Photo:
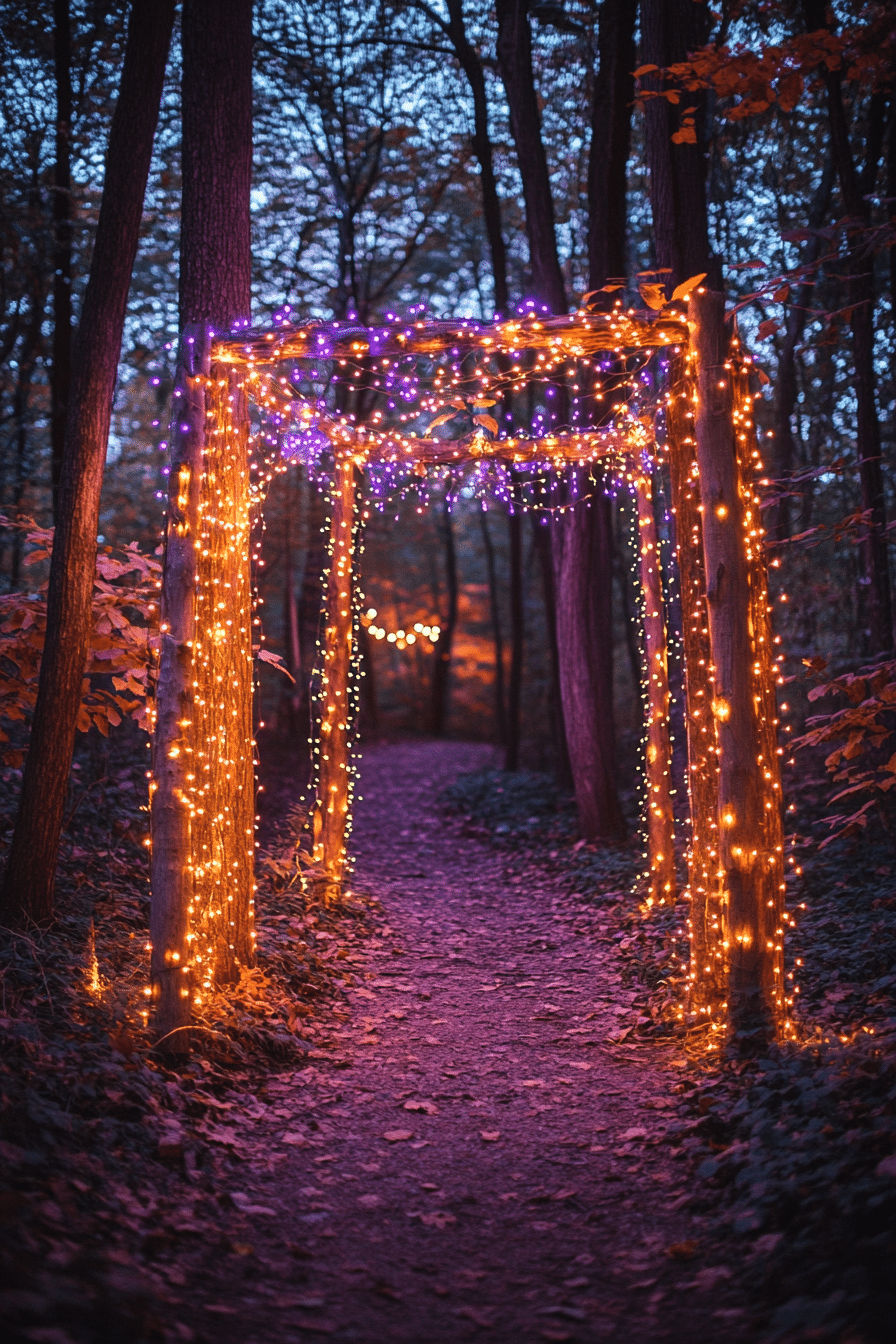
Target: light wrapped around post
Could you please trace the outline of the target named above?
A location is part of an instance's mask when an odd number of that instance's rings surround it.
[[[712,713],[712,667],[706,599],[706,584],[702,534],[702,504],[696,455],[695,418],[697,399],[692,353],[682,351],[671,364],[666,411],[666,424],[681,609],[684,688],[684,714],[687,745],[690,839],[688,849],[688,927],[690,947],[689,994],[691,1011],[718,1027],[724,1026],[727,970],[721,915],[722,886],[719,875],[717,807],[718,797],[718,743],[716,723]]]
[[[524,434],[496,421],[487,408],[511,406],[515,393],[540,382],[549,398],[559,380],[583,397],[604,395],[603,353],[643,352],[675,347],[666,396],[666,428],[681,596],[691,833],[688,868],[692,1009],[715,1029],[773,1027],[786,1006],[783,976],[783,846],[773,650],[758,504],[750,481],[759,464],[746,360],[727,348],[722,297],[698,292],[690,297],[691,317],[621,310],[548,319],[533,313],[502,323],[403,321],[378,329],[337,322],[288,324],[264,332],[237,330],[216,340],[199,327],[187,330],[181,347],[173,422],[152,790],[152,1000],[160,1034],[186,1044],[191,1008],[218,985],[233,982],[253,959],[254,846],[253,625],[250,571],[250,510],[292,456],[322,474],[333,461],[324,638],[317,687],[316,791],[311,824],[314,882],[323,901],[335,899],[346,874],[353,787],[358,529],[356,477],[364,467],[395,483],[470,463],[476,481],[509,479],[522,468],[556,476],[607,463],[637,494],[647,690],[647,823],[653,904],[675,898],[666,628],[650,474],[656,451],[647,421],[622,407],[612,427],[563,426],[545,408]],[[332,376],[367,398],[366,423],[327,407]],[[250,487],[248,398],[262,411],[254,482]],[[627,385],[639,396],[641,383],[633,373]],[[459,433],[435,433],[451,420]]]
[[[156,701],[151,804],[152,839],[151,988],[154,1027],[165,1037],[190,1023],[193,1008],[216,986],[234,982],[254,958],[254,769],[252,727],[252,603],[249,558],[248,403],[234,370],[211,362],[211,336],[200,326],[191,326],[183,334],[172,420],[168,515],[161,601],[161,647]],[[173,1047],[187,1042],[185,1032]]]
[[[193,900],[193,874],[187,776],[191,769],[193,653],[201,487],[206,431],[205,381],[209,371],[209,337],[202,326],[187,327],[179,348],[172,413],[167,531],[160,608],[160,646],[150,791],[151,827],[151,1003],[154,1026],[172,1050],[187,1050],[186,1027],[191,1019],[190,916]]]
[[[639,537],[639,567],[643,606],[644,652],[646,692],[646,777],[648,852],[650,868],[650,902],[660,904],[673,902],[676,892],[674,841],[674,822],[671,792],[671,743],[669,725],[669,706],[668,659],[658,535],[653,507],[651,475],[646,474],[635,478],[634,491],[637,504]]]
[[[213,362],[206,388],[207,437],[200,500],[200,546],[197,559],[196,630],[193,651],[193,720],[189,790],[194,895],[192,916],[194,983],[200,997],[218,985],[237,982],[242,968],[254,962],[254,748],[252,726],[253,651],[247,398],[234,370]]]
[[[716,721],[719,746],[718,804],[719,866],[724,881],[723,930],[728,966],[728,1015],[736,1032],[773,1034],[783,1008],[783,981],[780,883],[783,860],[780,813],[781,797],[777,755],[771,760],[774,678],[769,642],[765,588],[756,575],[762,560],[758,508],[748,481],[736,424],[735,373],[725,322],[724,295],[698,290],[690,302],[691,340],[697,363],[696,452],[703,506],[703,541],[713,678],[712,711]],[[753,621],[762,605],[766,617],[758,629]]]
[[[353,729],[351,686],[354,651],[353,575],[356,521],[354,459],[336,452],[331,490],[330,564],[325,603],[326,621],[319,698],[319,729],[317,785],[312,824],[313,862],[323,875],[324,899],[333,899],[344,876],[352,791],[351,748]]]

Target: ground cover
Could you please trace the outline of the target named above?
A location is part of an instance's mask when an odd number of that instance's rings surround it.
[[[302,788],[285,759],[267,775],[259,965],[229,1002],[211,1005],[193,1056],[176,1068],[152,1054],[142,1026],[147,905],[142,777],[124,750],[82,764],[63,859],[58,926],[2,943],[3,1314],[13,1338],[63,1344],[99,1341],[358,1339],[877,1341],[892,1318],[893,1112],[893,905],[888,842],[805,851],[801,922],[791,955],[801,959],[802,1041],[759,1060],[712,1060],[683,1033],[679,1012],[683,947],[680,909],[643,914],[634,888],[642,860],[637,843],[603,853],[577,844],[570,805],[537,777],[493,772],[488,748],[411,742],[373,747],[364,766],[353,893],[336,913],[313,909],[277,864]]]

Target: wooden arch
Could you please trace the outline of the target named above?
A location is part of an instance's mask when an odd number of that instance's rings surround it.
[[[783,973],[783,837],[773,649],[755,481],[759,468],[748,360],[726,332],[722,296],[697,292],[685,316],[627,312],[519,319],[496,324],[414,322],[379,332],[339,323],[310,323],[218,337],[198,326],[182,336],[172,424],[169,491],[152,782],[152,990],[155,1021],[165,1035],[189,1027],[192,1010],[216,984],[232,982],[254,958],[254,743],[252,735],[252,601],[250,575],[249,402],[252,397],[296,411],[295,394],[278,371],[285,363],[475,353],[509,361],[522,353],[548,371],[562,360],[667,348],[673,356],[665,396],[665,439],[675,519],[682,613],[690,812],[687,900],[691,947],[691,1010],[715,1027],[780,1024],[787,1010]],[[357,470],[376,461],[414,470],[493,458],[518,465],[549,462],[556,470],[608,459],[623,463],[637,501],[647,689],[647,835],[652,900],[672,899],[675,890],[666,629],[651,481],[652,436],[640,421],[622,418],[617,427],[504,438],[478,431],[459,439],[420,438],[388,425],[362,427],[310,404],[298,405],[299,421],[326,435],[332,452],[330,546],[320,704],[317,784],[313,818],[313,859],[325,883],[335,887],[344,875],[352,789],[350,681],[354,641],[353,574],[358,527]]]

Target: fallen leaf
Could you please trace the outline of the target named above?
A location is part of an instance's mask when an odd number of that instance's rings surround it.
[[[440,1211],[434,1211],[419,1215],[419,1220],[423,1225],[439,1229],[442,1229],[457,1222],[456,1217],[452,1214]]]
[[[550,1198],[555,1202],[563,1202],[577,1195],[578,1192],[576,1188],[569,1188],[565,1189],[561,1189]]]
[[[623,1141],[630,1141],[638,1139],[643,1139],[647,1137],[647,1130],[642,1127],[632,1127],[625,1131],[621,1137]]]
[[[373,1209],[381,1206],[383,1202],[382,1198],[376,1194],[371,1193],[359,1196],[357,1202],[362,1208],[369,1209]]]
[[[411,1139],[415,1136],[413,1131],[396,1129],[387,1131],[382,1135],[383,1139],[390,1143],[394,1143],[406,1141]]]
[[[488,1142],[495,1142],[500,1139],[501,1131],[480,1131],[480,1135],[483,1141]]]
[[[675,1260],[688,1260],[694,1257],[699,1243],[694,1238],[671,1244],[666,1250],[666,1255]]]
[[[269,1216],[277,1216],[275,1210],[266,1206],[253,1203],[251,1197],[243,1192],[233,1191],[230,1195],[230,1199],[238,1210],[245,1214],[257,1214]]]
[[[438,1114],[438,1107],[432,1102],[425,1100],[409,1100],[403,1103],[403,1109],[410,1112],[421,1113],[432,1115]]]

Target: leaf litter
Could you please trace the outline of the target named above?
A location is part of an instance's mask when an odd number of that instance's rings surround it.
[[[815,899],[803,919],[804,1029],[815,1041],[759,1060],[712,1064],[675,1022],[685,951],[679,911],[644,920],[633,891],[638,855],[577,846],[564,806],[531,776],[512,784],[499,821],[489,809],[508,776],[460,778],[449,820],[433,806],[441,781],[488,758],[487,749],[414,743],[373,750],[358,829],[359,883],[343,907],[324,913],[268,876],[260,893],[260,963],[231,1004],[214,1004],[189,1062],[177,1068],[151,1054],[140,1014],[145,971],[146,892],[140,774],[114,758],[114,740],[96,771],[104,806],[81,811],[62,858],[58,926],[2,943],[3,1076],[1,1212],[6,1293],[2,1306],[14,1338],[173,1340],[272,1341],[289,1332],[388,1338],[392,1321],[452,1339],[460,1321],[497,1339],[572,1338],[600,1323],[601,1337],[726,1339],[797,1339],[801,1310],[818,1338],[874,1338],[890,1270],[892,1195],[892,922],[885,883],[831,846],[805,885]],[[393,1089],[421,1103],[441,1090],[449,1077],[456,1092],[417,1111],[421,1128],[385,1144]],[[419,814],[421,864],[389,852],[396,797]],[[511,1139],[517,1171],[475,1166]],[[448,1290],[433,1277],[472,1260],[476,1276]],[[514,1018],[514,994],[529,991],[551,1009]],[[501,1125],[468,1127],[474,1099]],[[102,993],[90,988],[90,922]],[[558,1165],[576,1166],[573,1182],[545,1180]],[[127,823],[125,839],[109,834],[108,818]],[[646,1310],[646,1294],[659,1294],[663,1311]],[[884,845],[873,860],[879,869],[892,863]],[[568,1326],[538,1326],[546,1311]],[[583,1259],[604,1268],[574,1273]],[[511,961],[528,975],[504,974]]]

